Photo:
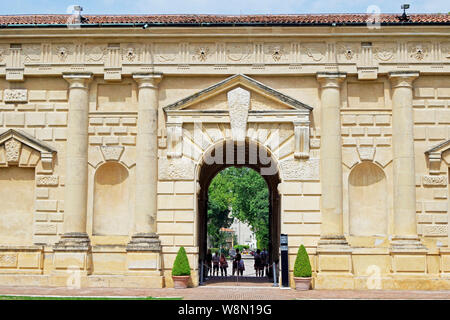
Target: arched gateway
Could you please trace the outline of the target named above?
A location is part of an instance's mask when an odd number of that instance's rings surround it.
[[[253,79],[243,75],[236,75],[164,108],[166,115],[167,141],[167,154],[159,163],[160,178],[168,180],[173,179],[191,181],[195,187],[193,227],[194,244],[193,251],[195,264],[204,259],[206,251],[206,219],[208,187],[213,177],[220,171],[229,166],[246,166],[254,169],[261,174],[268,184],[270,201],[270,262],[278,260],[279,238],[281,231],[289,232],[300,222],[293,216],[298,216],[304,200],[308,210],[319,211],[319,207],[312,208],[308,197],[302,197],[299,181],[318,180],[318,160],[310,155],[309,130],[312,108],[276,91]],[[286,203],[285,208],[286,224],[283,225],[283,193]],[[168,197],[167,201],[178,202],[176,193],[172,198]],[[299,242],[294,233],[293,240]],[[179,208],[180,212],[186,209]]]
[[[231,166],[236,167],[240,167],[245,166],[253,169],[263,177],[267,184],[269,195],[269,247],[267,248],[269,253],[269,264],[278,261],[280,230],[280,196],[278,190],[278,186],[281,181],[277,160],[271,155],[269,150],[263,145],[251,139],[247,139],[244,141],[237,142],[230,140],[224,141],[217,143],[206,151],[198,168],[198,174],[196,180],[200,190],[197,195],[197,201],[196,220],[197,226],[196,231],[199,250],[199,262],[204,261],[207,248],[207,215],[208,193],[209,186],[214,176],[224,169]]]

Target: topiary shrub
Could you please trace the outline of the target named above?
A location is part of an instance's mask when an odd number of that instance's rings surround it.
[[[310,262],[308,255],[304,246],[305,245],[301,245],[298,250],[297,256],[295,261],[294,270],[294,277],[311,277],[312,273]]]
[[[191,270],[189,264],[189,263],[186,252],[184,248],[185,247],[180,247],[173,265],[172,274],[174,276],[188,276],[191,274]]]

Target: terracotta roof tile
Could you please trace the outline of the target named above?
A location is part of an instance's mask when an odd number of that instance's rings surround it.
[[[100,24],[134,24],[141,25],[145,23],[152,25],[234,25],[327,25],[334,23],[338,25],[344,25],[365,24],[368,20],[373,20],[368,14],[309,14],[295,15],[291,15],[82,15],[89,20],[83,24],[89,26],[97,26]],[[0,25],[4,27],[22,25],[32,26],[55,25],[66,25],[72,15],[54,15],[0,15]],[[406,24],[450,24],[450,15],[446,14],[411,14]],[[400,21],[398,14],[381,14],[379,21],[382,24],[403,24],[406,22]]]

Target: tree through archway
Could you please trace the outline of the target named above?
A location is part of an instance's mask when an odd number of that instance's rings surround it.
[[[252,249],[258,249],[268,248],[269,242],[269,190],[266,182],[259,173],[252,169],[247,167],[230,167],[220,171],[212,180],[208,192],[208,211],[207,215],[208,223],[208,235],[212,246],[218,248],[226,246],[227,241],[227,232],[222,228],[229,228],[236,219],[249,226],[256,239],[256,245],[250,245]],[[249,245],[240,239],[238,244],[243,245]]]
[[[223,142],[216,145],[205,154],[205,160],[200,163],[197,179],[199,188],[197,211],[197,225],[196,229],[199,249],[199,262],[201,266],[206,260],[208,247],[208,229],[218,233],[218,226],[212,227],[211,218],[215,219],[219,222],[225,222],[225,227],[231,223],[226,217],[230,209],[234,210],[231,215],[239,218],[250,225],[256,231],[260,248],[266,247],[268,254],[268,261],[270,265],[278,261],[280,228],[280,200],[278,192],[278,185],[280,181],[277,162],[266,147],[261,145],[254,141],[246,140],[243,144]],[[216,194],[208,192],[211,188],[217,190]]]

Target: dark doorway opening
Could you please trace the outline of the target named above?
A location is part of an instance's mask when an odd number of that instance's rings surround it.
[[[231,284],[239,283],[241,285],[260,283],[271,285],[273,282],[273,264],[278,264],[279,260],[280,216],[280,199],[277,187],[280,182],[280,178],[276,161],[266,148],[255,142],[246,140],[245,142],[231,142],[229,141],[216,145],[207,152],[200,167],[198,179],[200,190],[198,195],[197,218],[197,228],[199,251],[199,276],[200,284],[228,283]],[[208,232],[208,192],[211,182],[216,175],[223,170],[230,167],[240,168],[245,167],[255,170],[266,181],[268,192],[268,226],[269,232],[267,249],[268,253],[267,261],[269,268],[269,276],[259,277],[241,277],[213,278],[209,277],[209,281],[205,281],[205,268],[203,267],[206,263],[208,244],[207,238]],[[232,268],[228,259],[230,275]],[[250,264],[253,268],[253,259]]]

